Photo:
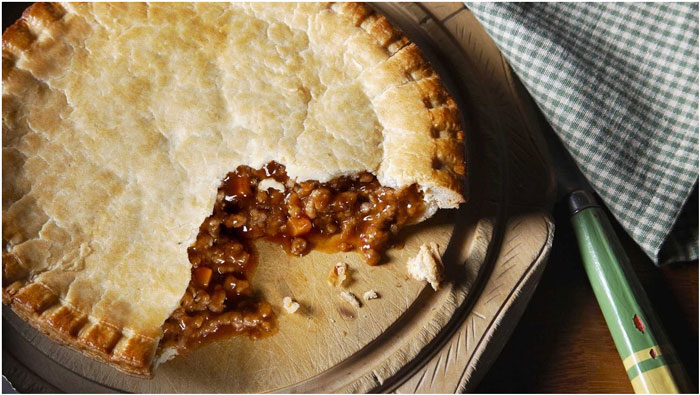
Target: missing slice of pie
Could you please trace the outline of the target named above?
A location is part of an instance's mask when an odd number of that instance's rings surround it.
[[[161,355],[185,351],[209,338],[237,333],[257,337],[276,331],[273,306],[254,297],[250,280],[256,263],[253,240],[260,238],[276,241],[291,254],[303,255],[313,248],[360,251],[370,265],[379,263],[394,234],[404,226],[429,218],[439,208],[454,208],[464,201],[461,189],[465,174],[464,141],[457,107],[417,47],[383,17],[361,3],[229,4],[37,3],[3,34],[3,302],[49,336],[128,373],[148,376]]]

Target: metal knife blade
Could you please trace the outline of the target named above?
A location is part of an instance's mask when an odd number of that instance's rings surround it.
[[[599,206],[593,194],[593,190],[571,155],[559,137],[549,126],[543,133],[554,169],[557,187],[557,201],[566,200],[572,215],[573,214],[585,208]]]

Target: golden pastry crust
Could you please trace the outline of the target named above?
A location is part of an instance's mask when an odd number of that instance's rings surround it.
[[[23,318],[54,338],[131,374],[149,375],[164,321],[176,307],[190,279],[190,266],[186,250],[212,207],[217,186],[226,173],[242,163],[256,168],[273,159],[286,165],[288,174],[300,180],[323,180],[367,170],[373,172],[384,186],[401,187],[417,183],[425,193],[429,216],[439,207],[455,207],[464,200],[460,190],[465,175],[463,134],[456,105],[416,46],[381,16],[362,4],[232,4],[36,3],[3,34],[3,238],[3,300]]]

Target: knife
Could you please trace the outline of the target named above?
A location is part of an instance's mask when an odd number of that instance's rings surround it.
[[[692,386],[651,306],[647,296],[631,266],[630,262],[605,213],[596,199],[592,189],[561,141],[551,128],[546,128],[545,139],[555,170],[558,191],[557,197],[567,204],[571,221],[580,251],[584,267],[613,339],[635,393],[670,393],[693,392]]]

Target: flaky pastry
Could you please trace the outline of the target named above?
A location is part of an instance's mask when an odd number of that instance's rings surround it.
[[[375,174],[382,185],[395,188],[418,184],[427,204],[425,218],[440,208],[452,208],[464,201],[460,188],[465,174],[463,134],[456,105],[416,46],[381,16],[363,4],[94,3],[36,3],[3,34],[3,302],[43,332],[127,373],[151,375],[164,321],[178,305],[191,277],[187,251],[203,219],[211,213],[218,185],[228,172],[243,164],[256,168],[273,160],[284,165],[291,179],[324,181],[365,171]]]

